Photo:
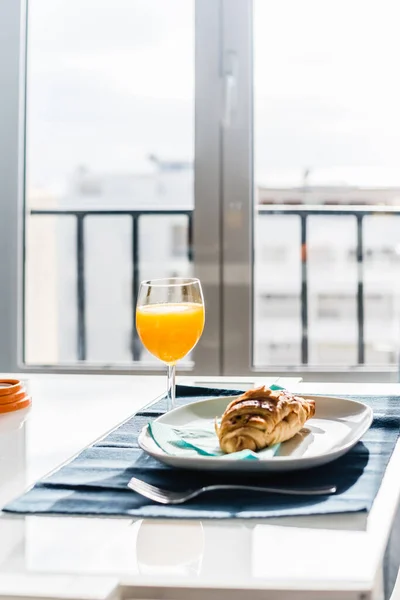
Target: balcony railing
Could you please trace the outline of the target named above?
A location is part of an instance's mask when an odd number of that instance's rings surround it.
[[[76,241],[77,305],[77,356],[79,361],[85,361],[87,357],[86,306],[85,255],[85,232],[84,223],[89,217],[98,216],[106,217],[115,216],[126,216],[130,218],[132,223],[131,236],[132,289],[131,294],[132,303],[131,348],[132,361],[136,361],[140,359],[141,348],[136,330],[134,309],[139,290],[140,280],[139,270],[140,260],[139,240],[140,236],[140,218],[146,216],[186,216],[188,221],[188,260],[192,262],[193,236],[193,211],[180,209],[158,210],[94,210],[90,209],[84,210],[62,210],[32,209],[29,213],[33,216],[54,216],[61,217],[66,216],[75,217],[76,225]]]
[[[308,217],[313,216],[350,216],[356,219],[356,233],[357,289],[356,295],[357,315],[357,361],[359,365],[365,364],[364,313],[364,253],[363,230],[364,218],[368,216],[381,215],[396,216],[400,215],[400,209],[386,206],[356,206],[272,205],[256,206],[256,217],[263,218],[272,215],[298,216],[300,223],[300,240],[299,259],[301,270],[301,361],[304,366],[309,364],[308,315],[308,258],[307,254],[308,232]],[[29,214],[35,217],[43,216],[74,217],[76,221],[76,257],[77,291],[76,299],[77,307],[77,356],[79,361],[86,361],[87,355],[85,272],[85,220],[93,216],[128,216],[132,223],[131,235],[132,297],[131,354],[134,361],[139,360],[141,349],[136,330],[134,308],[139,289],[140,281],[139,267],[141,258],[139,249],[140,227],[140,218],[146,216],[186,216],[188,224],[187,231],[187,256],[189,261],[193,262],[193,217],[194,213],[193,209],[105,210],[101,209],[65,210],[32,209]]]

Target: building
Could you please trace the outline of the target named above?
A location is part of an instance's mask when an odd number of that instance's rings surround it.
[[[128,215],[109,215],[106,211],[115,210],[193,209],[193,171],[190,163],[164,162],[153,157],[142,174],[97,174],[80,167],[72,176],[67,192],[51,203],[60,209],[103,210],[103,214],[86,216],[84,222],[85,284],[87,347],[87,361],[104,364],[131,362],[133,314],[132,293],[132,218]],[[254,361],[258,366],[291,365],[301,364],[301,244],[299,215],[285,213],[286,208],[322,207],[342,209],[354,206],[396,205],[400,197],[400,188],[362,188],[343,186],[260,187],[256,191],[254,286]],[[358,323],[357,292],[360,272],[357,260],[357,218],[350,214],[309,215],[307,219],[307,243],[308,327],[309,365],[356,365],[358,360]],[[68,363],[77,361],[77,331],[76,220],[73,216],[45,217],[53,220],[52,229],[42,231],[39,226],[40,216],[30,217],[29,223],[37,219],[36,242],[30,240],[27,282],[41,281],[41,285],[28,284],[27,326],[28,358],[33,363]],[[396,363],[400,334],[399,320],[400,308],[400,229],[397,215],[375,215],[363,217],[363,281],[365,362],[370,365]],[[139,220],[139,278],[190,276],[192,272],[188,249],[188,220],[186,215],[142,215]],[[49,328],[54,320],[55,305],[57,318],[57,344],[52,340],[37,346],[30,343],[37,316],[43,309],[49,316]],[[279,214],[263,214],[256,207],[284,208]],[[33,258],[33,254],[47,257],[48,266]],[[42,199],[30,197],[30,203],[42,204]]]

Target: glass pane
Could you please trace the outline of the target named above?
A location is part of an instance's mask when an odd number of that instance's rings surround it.
[[[338,0],[327,2],[316,0],[254,0],[254,169],[255,185],[254,288],[254,361],[257,366],[294,365],[353,367],[359,365],[396,365],[400,339],[399,264],[400,160],[398,151],[400,90],[395,77],[400,49],[397,27],[400,9],[397,1]],[[384,210],[388,216],[375,216]]]
[[[47,365],[55,365],[61,362],[69,363],[76,359],[77,343],[76,333],[78,324],[77,295],[77,282],[75,262],[76,236],[75,218],[71,216],[52,216],[44,215],[27,219],[27,225],[25,235],[26,252],[25,267],[25,356],[27,364],[36,363]]]
[[[353,365],[357,364],[357,282],[356,241],[357,237],[356,222],[354,217],[330,215],[332,216],[310,216],[307,221],[308,257],[307,279],[308,285],[308,358],[310,364],[320,366]]]
[[[270,215],[260,213],[255,224],[255,245],[257,252],[254,274],[255,288],[257,292],[254,299],[254,363],[258,366],[269,364],[287,364],[289,355],[293,364],[299,363],[301,355],[301,333],[299,316],[301,303],[300,293],[301,273],[298,252],[300,245],[300,222],[296,216],[288,216],[283,218],[279,215]],[[287,244],[288,237],[292,240],[293,244]]]
[[[30,5],[28,33],[26,184],[25,359],[28,364],[59,364],[84,362],[110,365],[149,360],[134,334],[134,304],[140,278],[161,277],[171,273],[184,276],[192,272],[191,215],[194,204],[193,181],[194,137],[194,0],[36,0]]]
[[[364,217],[364,286],[365,336],[365,345],[366,361],[375,364],[397,363],[399,353],[400,321],[400,224],[398,216],[384,216],[376,215]]]

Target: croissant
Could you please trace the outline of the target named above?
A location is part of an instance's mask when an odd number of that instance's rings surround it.
[[[219,427],[216,421],[215,428],[218,436],[221,449],[227,453],[231,453],[246,449],[256,451],[260,450],[268,446],[288,440],[301,430],[306,421],[315,414],[315,404],[313,400],[309,400],[292,394],[284,390],[273,391],[261,385],[261,387],[250,390],[232,401],[227,407],[223,415]]]

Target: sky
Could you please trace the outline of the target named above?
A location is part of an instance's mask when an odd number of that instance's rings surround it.
[[[108,172],[140,172],[147,167],[146,157],[152,153],[164,158],[192,159],[194,142],[194,15],[192,0],[34,0],[30,5],[28,53],[28,182],[33,186],[58,186],[77,165],[84,165],[95,171]]]
[[[397,76],[400,47],[399,29],[400,3],[396,0],[256,0],[255,5],[254,55],[256,177],[273,179],[273,172],[287,174],[307,168],[311,169],[310,181],[314,174],[316,180],[365,185],[383,184],[392,185],[400,183],[399,155],[400,133],[400,87]]]
[[[192,160],[194,145],[194,0],[34,0],[30,3],[28,49],[28,93],[27,166],[28,188],[63,189],[75,168],[80,164],[99,172],[142,172],[149,168],[147,155],[154,154],[166,159]],[[309,183],[333,183],[357,185],[400,185],[399,153],[400,129],[400,86],[398,79],[400,3],[396,0],[254,0],[254,137],[256,182],[265,185],[300,185],[304,169],[310,169]]]

